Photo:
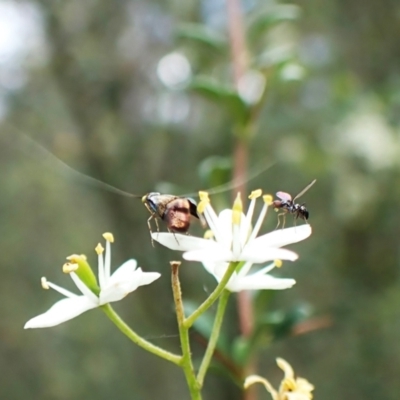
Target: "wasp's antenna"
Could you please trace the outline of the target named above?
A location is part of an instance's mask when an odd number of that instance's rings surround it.
[[[292,201],[294,202],[294,201],[300,197],[310,189],[316,181],[316,179],[314,179],[311,183],[304,188],[300,193],[296,195]]]
[[[25,141],[24,146],[28,146],[34,149],[34,153],[41,155],[41,159],[49,163],[53,168],[56,164],[61,172],[65,172],[68,178],[73,177],[82,182],[90,185],[94,187],[109,191],[126,197],[137,198],[141,198],[143,195],[137,195],[126,192],[111,185],[103,182],[97,179],[84,174],[71,167],[56,156],[49,150],[26,134],[20,131],[15,128],[9,128],[12,130],[19,136],[19,139]]]

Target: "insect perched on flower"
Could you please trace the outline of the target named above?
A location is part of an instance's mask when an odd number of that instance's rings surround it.
[[[167,227],[170,232],[187,233],[190,226],[191,215],[200,220],[200,217],[197,212],[197,205],[192,199],[185,197],[181,197],[167,194],[163,194],[156,192],[152,192],[142,196],[142,201],[151,215],[148,220],[149,231],[152,232],[151,225],[151,220],[154,219],[159,232],[159,228],[157,218],[161,219],[167,223]]]
[[[309,217],[309,210],[305,207],[305,203],[300,204],[294,202],[312,187],[311,186],[316,182],[316,178],[308,185],[298,194],[292,199],[291,195],[288,193],[279,191],[275,194],[280,200],[273,200],[273,206],[275,209],[275,211],[284,211],[278,214],[278,223],[276,229],[280,226],[280,217],[283,216],[283,228],[285,224],[285,218],[287,213],[293,214],[295,221],[299,218],[302,218],[306,223]]]

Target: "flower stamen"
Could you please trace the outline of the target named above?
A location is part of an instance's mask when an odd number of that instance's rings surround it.
[[[44,277],[42,277],[41,280],[41,285],[43,289],[48,290],[50,289],[49,284],[48,286],[47,279]]]
[[[243,207],[240,195],[240,193],[238,193],[234,202],[232,209],[232,221],[233,225],[240,225],[241,216],[242,216]]]
[[[114,237],[112,233],[108,232],[107,232],[102,235],[104,239],[108,242],[113,243],[114,241]]]
[[[100,244],[102,243],[98,243],[98,244],[95,249],[96,253],[99,255],[101,255],[104,251],[104,247]]]
[[[206,230],[203,236],[206,239],[210,239],[214,238],[214,234],[212,230],[210,229],[208,230]]]
[[[209,193],[202,191],[199,192],[200,202],[197,207],[197,211],[204,214],[208,224],[210,228],[214,233],[216,240],[221,242],[225,239],[220,233],[218,222],[218,217],[215,212],[211,206],[208,194]]]
[[[68,263],[68,262],[64,264],[62,268],[63,272],[63,273],[68,274],[72,272],[74,272],[78,270],[79,266],[77,263]]]
[[[256,223],[248,240],[248,242],[255,239],[258,234],[259,230],[260,230],[268,209],[268,205],[270,205],[272,201],[272,196],[270,195],[264,195],[263,198],[264,202],[263,207],[260,213]]]

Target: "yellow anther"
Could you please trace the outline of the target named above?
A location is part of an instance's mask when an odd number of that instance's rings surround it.
[[[114,241],[114,237],[112,233],[107,232],[103,234],[104,239],[111,243],[115,242]]]
[[[66,257],[66,259],[74,263],[77,263],[79,261],[86,261],[86,256],[84,255],[73,254],[73,255]]]
[[[202,202],[201,200],[197,206],[197,209],[198,213],[203,214],[207,205],[209,204],[209,201],[206,200],[202,200]]]
[[[252,191],[250,195],[247,197],[252,200],[253,199],[255,199],[261,196],[262,195],[262,191],[261,189],[257,189],[257,190]]]
[[[203,191],[199,191],[199,197],[201,201],[205,201],[209,202],[210,200],[209,201],[209,196],[207,192]]]
[[[295,390],[297,385],[296,384],[295,380],[291,378],[287,378],[283,380],[281,384],[281,388],[282,388],[284,392],[291,392]]]
[[[204,234],[204,238],[207,239],[212,239],[214,236],[214,232],[213,234],[212,230],[206,230]]]
[[[277,268],[280,268],[282,265],[282,261],[279,259],[275,260],[274,259],[274,263]]]
[[[75,263],[65,263],[62,268],[63,272],[67,274],[76,271],[79,267],[79,265]]]
[[[269,195],[264,195],[263,198],[264,202],[268,205],[271,205],[273,202],[273,196]]]
[[[232,212],[232,223],[236,225],[239,225],[240,223],[243,208],[241,199],[240,194],[241,193],[238,193],[233,205]]]
[[[96,253],[99,255],[100,255],[104,252],[104,248],[103,247],[99,242],[95,249]]]
[[[44,277],[42,277],[41,280],[41,285],[43,289],[48,290],[49,290],[49,286],[47,282],[47,279]]]

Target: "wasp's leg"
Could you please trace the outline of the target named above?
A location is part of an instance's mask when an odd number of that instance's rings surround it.
[[[283,221],[282,228],[283,229],[285,225],[286,216],[286,212],[282,212],[284,213],[279,213],[278,216],[278,223],[275,229],[276,231],[280,225],[280,219],[281,215],[283,217]]]

